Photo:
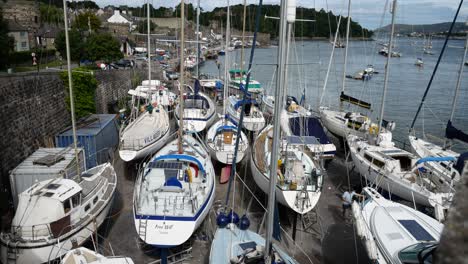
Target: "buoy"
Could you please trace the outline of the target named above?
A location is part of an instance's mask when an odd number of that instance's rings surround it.
[[[226,227],[229,222],[229,220],[227,216],[226,216],[224,212],[220,212],[217,217],[216,220],[217,225],[222,228]]]
[[[227,217],[228,218],[228,222],[231,223],[236,224],[236,226],[239,222],[239,217],[237,213],[236,213],[232,210],[231,210]]]
[[[250,221],[246,215],[245,214],[241,217],[239,227],[242,230],[246,230],[248,229],[250,225]]]

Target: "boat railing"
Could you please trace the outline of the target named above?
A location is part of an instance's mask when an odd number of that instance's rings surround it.
[[[32,241],[44,240],[47,239],[54,238],[54,236],[52,232],[49,224],[37,224],[39,225],[25,226],[12,226],[12,234],[14,237],[21,238],[21,240]]]
[[[152,143],[156,140],[160,138],[162,132],[158,130],[158,131],[147,137],[143,138],[136,138],[122,139],[121,142],[120,146],[120,150],[138,150],[143,148]]]

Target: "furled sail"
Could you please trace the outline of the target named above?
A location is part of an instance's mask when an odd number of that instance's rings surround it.
[[[446,130],[445,135],[446,133],[446,138],[451,139],[457,139],[466,143],[468,143],[468,135],[462,131],[458,129],[453,126],[451,121],[449,120],[447,124]]]
[[[345,102],[347,102],[364,108],[369,109],[371,108],[371,104],[367,102],[363,101],[360,100],[351,96],[344,94],[344,92],[342,92],[340,96],[340,101]]]

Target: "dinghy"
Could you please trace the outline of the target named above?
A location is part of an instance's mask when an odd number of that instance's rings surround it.
[[[409,207],[386,199],[379,194],[376,190],[367,187],[363,189],[363,193],[365,200],[359,203],[354,201],[352,208],[356,229],[358,236],[362,238],[369,257],[373,263],[432,263],[432,256],[436,249],[443,229],[443,225],[431,217]]]

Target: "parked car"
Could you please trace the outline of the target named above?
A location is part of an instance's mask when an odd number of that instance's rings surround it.
[[[120,60],[114,63],[114,64],[120,68],[132,68],[134,64],[135,63],[131,63],[133,62],[127,59],[120,59]]]
[[[177,80],[179,78],[179,74],[177,72],[168,70],[166,70],[162,73],[164,73],[164,79],[167,80]]]

